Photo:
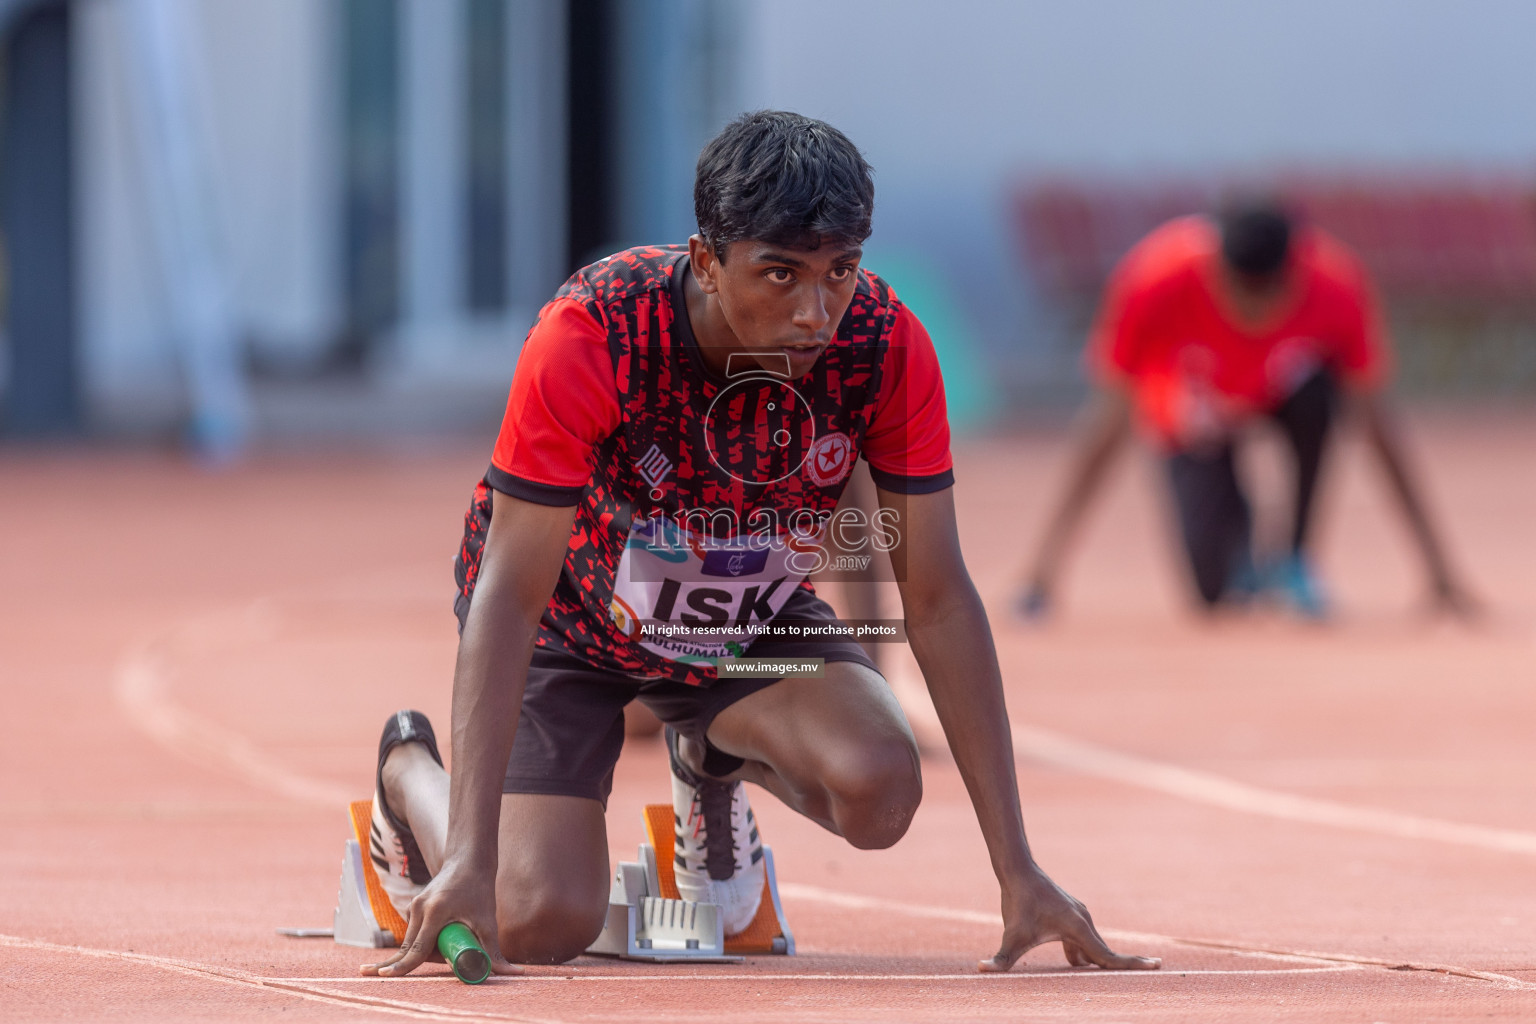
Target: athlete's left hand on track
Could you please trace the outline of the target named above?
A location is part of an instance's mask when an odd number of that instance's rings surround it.
[[[1153,970],[1161,967],[1161,959],[1114,953],[1096,931],[1086,907],[1061,889],[1036,867],[1014,892],[1005,888],[1003,896],[1004,934],[1000,950],[996,955],[979,963],[982,972],[1006,972],[1030,949],[1051,941],[1061,941],[1069,964],[1080,967],[1092,965],[1112,970]]]
[[[1431,610],[1436,613],[1448,614],[1465,621],[1474,620],[1480,618],[1484,610],[1477,598],[1451,578],[1442,578],[1434,582],[1431,594]]]

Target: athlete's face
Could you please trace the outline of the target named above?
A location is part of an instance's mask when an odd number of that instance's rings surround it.
[[[722,260],[696,235],[690,241],[693,275],[705,299],[705,325],[695,318],[694,329],[708,363],[725,373],[731,352],[746,354],[761,368],[781,375],[787,365],[791,379],[802,377],[815,365],[832,338],[854,295],[861,248],[833,242],[811,251],[747,239],[726,245]]]

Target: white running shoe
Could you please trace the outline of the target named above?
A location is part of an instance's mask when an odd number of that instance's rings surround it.
[[[423,743],[437,762],[442,764],[431,725],[424,714],[416,711],[403,710],[391,716],[385,725],[380,742],[375,792],[372,804],[369,843],[369,855],[376,869],[380,884],[392,904],[402,917],[407,918],[410,903],[432,878],[411,831],[389,808],[384,798],[382,768],[390,752],[401,743],[411,741]]]
[[[674,871],[678,892],[684,900],[720,905],[725,935],[742,932],[755,918],[765,886],[763,851],[758,829],[742,782],[724,782],[699,776],[682,764],[677,753],[678,734],[669,727],[666,732],[671,765],[675,831]]]

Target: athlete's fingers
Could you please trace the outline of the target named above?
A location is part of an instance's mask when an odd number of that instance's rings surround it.
[[[1434,607],[1438,611],[1450,614],[1465,621],[1471,621],[1480,618],[1483,609],[1475,597],[1453,584],[1448,584],[1436,590]]]
[[[377,963],[360,965],[359,974],[367,976],[391,976],[393,967],[406,956],[410,947],[402,946],[397,948],[393,955],[386,960]]]
[[[498,933],[494,918],[488,921],[480,917],[475,921],[466,923],[490,958],[492,973],[498,975],[519,975],[524,973],[523,968],[510,962],[504,958],[497,937]],[[489,942],[485,936],[490,936]]]
[[[1047,618],[1051,610],[1051,597],[1048,589],[1040,584],[1032,584],[1019,595],[1016,604],[1016,612],[1021,619],[1030,622],[1038,622]]]
[[[1021,937],[1005,931],[1003,943],[998,952],[989,958],[979,961],[978,970],[985,973],[1007,973],[1022,956],[1045,940],[1032,932]]]
[[[1011,957],[1000,951],[992,957],[978,961],[978,971],[985,973],[1007,973],[1016,961],[1017,957]]]
[[[376,963],[359,965],[359,975],[366,976],[378,976],[383,969],[398,959],[399,953],[387,960]]]
[[[402,940],[400,952],[390,961],[380,966],[377,975],[385,977],[396,977],[408,974],[427,960],[436,949],[436,934],[449,922],[436,920],[435,907],[418,896],[409,907],[407,930]]]
[[[421,915],[417,902],[413,901],[407,909],[407,929],[396,952],[386,960],[377,963],[361,965],[359,969],[360,974],[368,976],[388,975],[389,969],[405,957],[410,948],[419,925]]]
[[[1161,959],[1114,953],[1099,935],[1084,911],[1084,915],[1074,929],[1066,929],[1073,933],[1069,936],[1063,936],[1063,946],[1068,952],[1068,960],[1072,959],[1071,950],[1075,947],[1079,954],[1098,967],[1113,970],[1155,970],[1161,967]]]
[[[1090,962],[1079,946],[1068,940],[1063,940],[1063,950],[1070,965],[1077,967],[1084,967],[1089,966]]]
[[[423,937],[426,933],[426,929],[420,929],[414,939],[402,943],[401,953],[392,961],[380,967],[377,974],[383,977],[395,977],[407,975],[427,960],[435,950],[435,944],[424,941]]]

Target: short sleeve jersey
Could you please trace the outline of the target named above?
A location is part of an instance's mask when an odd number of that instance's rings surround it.
[[[519,357],[490,467],[475,491],[456,564],[461,622],[474,592],[494,491],[541,504],[576,506],[563,573],[540,623],[537,642],[617,673],[703,685],[715,678],[714,659],[743,652],[813,569],[826,527],[857,457],[864,456],[878,485],[892,492],[931,493],[953,485],[947,416],[936,354],[924,328],[881,279],[861,270],[854,297],[833,338],[809,374],[794,380],[738,356],[724,375],[706,365],[689,323],[683,289],[689,262],[685,246],[628,249],[577,272],[542,310]],[[678,622],[688,627],[684,637],[668,629]]]
[[[1192,216],[1172,221],[1153,232],[1125,257],[1112,276],[1089,342],[1089,364],[1100,382],[1130,390],[1142,423],[1166,446],[1177,447],[1222,432],[1248,416],[1274,409],[1301,383],[1320,368],[1328,368],[1350,387],[1365,390],[1378,386],[1388,372],[1389,350],[1367,275],[1352,254],[1339,242],[1316,228],[1300,228],[1293,244],[1294,294],[1270,322],[1253,326],[1241,325],[1219,289],[1219,232],[1210,219]]]

